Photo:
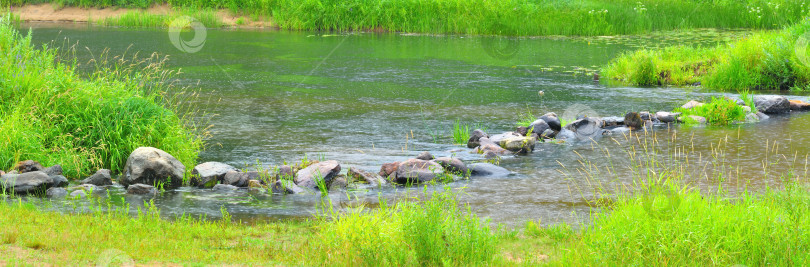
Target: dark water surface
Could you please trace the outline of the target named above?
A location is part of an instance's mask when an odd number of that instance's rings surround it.
[[[205,45],[198,53],[185,53],[171,44],[166,31],[99,28],[72,25],[32,24],[34,43],[62,42],[63,38],[79,43],[78,55],[84,60],[90,59],[90,52],[109,48],[112,55],[136,51],[169,55],[169,67],[182,69],[177,82],[200,90],[199,98],[192,99],[200,110],[212,116],[210,145],[200,156],[200,161],[219,161],[242,167],[255,168],[257,163],[265,168],[303,159],[323,157],[341,161],[344,170],[351,166],[377,172],[381,164],[406,159],[426,150],[437,156],[455,156],[469,162],[483,160],[467,148],[452,144],[450,136],[454,120],[485,128],[492,134],[513,129],[519,113],[531,110],[536,116],[552,111],[569,120],[581,114],[596,116],[620,116],[629,111],[671,110],[688,100],[713,95],[696,89],[615,87],[593,81],[593,72],[618,54],[638,48],[674,44],[711,45],[740,37],[746,33],[703,30],[686,33],[662,33],[649,36],[574,38],[510,38],[363,33],[339,34],[245,30],[208,30]],[[465,188],[461,197],[477,215],[514,226],[527,220],[542,219],[543,223],[582,221],[591,211],[585,200],[596,198],[594,180],[610,184],[633,184],[633,170],[619,167],[587,180],[594,173],[576,169],[584,164],[629,165],[628,155],[621,150],[638,141],[615,134],[596,143],[540,144],[534,154],[501,158],[500,165],[515,173],[506,178],[481,178],[447,184],[453,188]],[[778,181],[778,177],[765,176],[762,161],[781,153],[783,158],[774,168],[785,168],[794,154],[803,161],[808,150],[810,117],[803,115],[776,117],[759,124],[730,127],[656,128],[661,155],[677,155],[683,146],[694,164],[688,168],[695,172],[693,186],[716,188],[716,178],[700,178],[700,167],[725,159],[736,176],[722,182],[733,188],[763,188]],[[352,190],[323,196],[315,195],[277,196],[253,195],[243,192],[225,194],[186,188],[163,194],[154,201],[164,215],[193,214],[218,218],[222,206],[235,218],[248,221],[305,217],[313,214],[327,197],[337,207],[366,203],[374,205],[379,197],[393,199],[407,193],[408,189]],[[119,187],[110,190],[114,203],[124,199]],[[716,146],[725,145],[725,153],[717,153]],[[766,147],[781,150],[768,153]],[[443,184],[430,189],[443,189]],[[126,199],[133,204],[139,199]]]

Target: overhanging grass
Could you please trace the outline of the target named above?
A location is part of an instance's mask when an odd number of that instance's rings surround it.
[[[810,20],[806,20],[779,31],[757,33],[738,41],[709,48],[698,48],[686,46],[676,46],[659,49],[645,49],[626,53],[613,60],[601,70],[603,75],[609,79],[632,85],[673,85],[678,86],[691,85],[699,83],[708,88],[723,90],[807,90],[810,85],[810,67],[804,62],[810,62],[807,58],[799,58],[801,48],[796,47],[797,41],[810,30]]]
[[[208,9],[196,10],[188,8],[177,8],[169,15],[153,14],[140,10],[132,10],[118,16],[99,20],[97,24],[108,26],[139,27],[152,27],[165,28],[170,27],[173,21],[184,16],[192,17],[207,27],[221,27],[223,24],[219,16],[215,10]]]
[[[664,30],[698,28],[744,28],[771,29],[795,23],[810,13],[810,8],[800,1],[784,0],[761,1],[757,0],[717,0],[713,1],[681,0],[528,0],[509,0],[499,1],[477,0],[409,0],[387,1],[365,0],[227,0],[221,1],[199,0],[109,0],[101,1],[79,0],[10,0],[10,4],[16,6],[29,3],[51,2],[58,6],[147,8],[157,4],[168,4],[173,7],[227,9],[233,12],[250,16],[254,21],[260,17],[272,17],[274,22],[284,29],[307,30],[375,30],[432,33],[492,34],[533,36],[546,35],[608,35],[641,33]]]
[[[129,154],[139,146],[150,146],[160,148],[173,155],[187,166],[193,166],[202,143],[196,134],[195,126],[178,113],[179,107],[173,104],[176,96],[165,92],[171,86],[165,82],[172,73],[162,69],[163,60],[155,57],[131,61],[118,57],[98,56],[93,63],[97,69],[86,77],[76,73],[76,64],[67,53],[59,53],[53,48],[34,49],[30,36],[22,36],[5,22],[0,22],[0,81],[0,133],[0,168],[9,170],[17,161],[31,159],[46,165],[61,164],[67,177],[78,178],[90,174],[101,168],[121,170]]]

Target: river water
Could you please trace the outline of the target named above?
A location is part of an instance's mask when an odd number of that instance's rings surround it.
[[[211,119],[211,137],[207,149],[200,154],[200,161],[219,161],[246,168],[268,168],[307,157],[339,160],[345,169],[351,166],[377,172],[383,163],[403,160],[429,150],[434,156],[456,156],[468,162],[483,160],[465,147],[452,144],[451,131],[455,121],[487,129],[490,134],[513,130],[519,114],[529,111],[537,115],[552,111],[569,120],[579,115],[602,116],[622,116],[625,112],[671,110],[691,99],[702,99],[718,94],[693,88],[646,88],[614,86],[594,81],[593,73],[612,58],[632,49],[673,44],[712,45],[743,37],[747,32],[706,30],[660,33],[647,36],[572,38],[557,37],[518,38],[390,33],[335,33],[208,29],[203,48],[195,53],[183,52],[172,44],[165,30],[138,30],[67,24],[24,24],[23,29],[32,28],[34,43],[78,43],[80,63],[108,47],[111,55],[136,52],[169,55],[169,67],[182,70],[176,82],[200,92],[191,102]],[[655,154],[672,161],[663,161],[692,171],[690,186],[718,189],[718,183],[733,191],[762,189],[779,181],[770,170],[802,165],[810,139],[806,133],[810,123],[810,115],[777,116],[759,124],[724,127],[656,127],[653,135],[627,137],[620,133],[596,141],[540,145],[531,155],[503,157],[499,165],[515,173],[504,178],[481,178],[428,187],[430,191],[448,187],[463,190],[460,199],[478,215],[509,226],[540,218],[545,223],[586,221],[591,208],[588,203],[617,185],[632,185],[637,171],[625,167],[633,162],[624,150],[657,139]],[[223,194],[200,189],[184,188],[162,194],[153,201],[165,216],[188,214],[218,218],[223,207],[236,219],[251,221],[311,217],[326,199],[339,208],[359,204],[375,205],[379,198],[392,199],[421,192],[422,188],[387,188],[379,190],[354,190],[326,195],[271,196],[253,195],[243,192]],[[120,187],[108,190],[112,203],[126,200],[136,207],[141,200],[124,197]],[[76,201],[48,203],[58,209],[75,209]],[[720,179],[711,170],[719,169],[727,175]],[[763,168],[763,161],[776,163],[769,169]],[[182,38],[189,41],[193,34],[183,32]],[[807,100],[804,95],[789,98]],[[713,163],[725,161],[724,167]]]

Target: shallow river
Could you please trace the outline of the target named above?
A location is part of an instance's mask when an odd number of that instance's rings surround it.
[[[691,99],[703,99],[714,93],[687,88],[643,88],[610,86],[594,81],[593,72],[619,53],[638,48],[672,44],[711,45],[743,36],[745,32],[698,31],[687,33],[665,33],[642,37],[548,38],[512,38],[364,33],[347,34],[248,30],[208,30],[203,48],[195,53],[182,52],[172,44],[165,30],[136,30],[64,24],[27,24],[33,28],[33,42],[78,43],[80,62],[108,47],[112,55],[135,52],[168,54],[170,68],[181,68],[177,83],[201,91],[192,103],[211,118],[211,135],[208,148],[200,155],[200,161],[219,161],[246,168],[275,166],[307,157],[339,160],[346,170],[350,165],[376,172],[383,163],[404,160],[426,150],[437,156],[455,156],[470,162],[483,159],[465,147],[453,145],[450,135],[455,120],[487,129],[490,134],[513,130],[519,114],[529,110],[537,115],[552,111],[569,120],[579,115],[622,116],[625,112],[671,110]],[[478,215],[509,226],[540,218],[544,223],[585,221],[591,209],[586,200],[595,199],[595,181],[601,181],[607,189],[617,184],[632,184],[634,171],[620,166],[631,162],[622,150],[634,143],[619,133],[592,143],[540,144],[534,154],[501,158],[500,165],[515,173],[505,178],[483,178],[450,183],[451,188],[464,188],[460,198]],[[685,154],[694,159],[687,168],[694,172],[714,168],[711,163],[725,159],[735,174],[722,180],[733,193],[746,185],[755,190],[777,182],[779,177],[765,176],[762,163],[768,156],[771,162],[781,153],[785,159],[772,168],[780,169],[792,163],[786,158],[798,155],[802,170],[810,138],[806,132],[810,124],[810,116],[795,114],[789,117],[774,117],[760,124],[729,127],[656,127],[661,155],[677,155],[673,162],[685,162],[677,147],[686,146]],[[246,221],[308,217],[317,211],[320,202],[328,197],[338,207],[366,203],[373,206],[379,196],[391,200],[409,192],[407,188],[356,190],[328,195],[254,196],[245,192],[226,194],[197,189],[185,188],[163,194],[154,201],[165,217],[186,213],[217,218],[223,206],[234,218]],[[616,165],[612,172],[599,175],[576,168],[589,161],[599,166]],[[704,178],[695,173],[690,186],[716,188],[717,177]],[[113,203],[124,200],[120,188],[110,190]],[[75,201],[51,203],[58,209],[73,209]],[[714,153],[718,144],[726,146],[725,153]],[[181,38],[191,39],[192,33],[184,33]],[[430,189],[443,189],[445,185],[436,185]]]

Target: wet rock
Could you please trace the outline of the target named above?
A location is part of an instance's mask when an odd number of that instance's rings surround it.
[[[504,133],[493,135],[487,139],[491,141],[495,144],[500,144],[501,141],[507,138],[514,137],[520,137],[524,136],[518,133],[514,132],[504,132]],[[479,138],[479,141],[482,145],[486,142],[482,142]]]
[[[664,123],[668,123],[677,122],[677,118],[682,114],[680,112],[676,113],[660,111],[656,113],[656,118],[657,116],[658,120]]]
[[[757,112],[756,115],[758,117],[759,121],[766,120],[770,118],[770,116],[766,115],[767,114],[761,112]]]
[[[433,160],[435,157],[430,153],[426,151],[422,152],[415,158],[417,159],[429,161],[429,160]]]
[[[704,105],[705,104],[697,101],[692,100],[683,105],[682,106],[681,108],[686,109],[692,109],[692,108]]]
[[[509,151],[503,148],[498,144],[495,143],[488,138],[481,138],[479,140],[481,144],[476,150],[475,152],[478,153],[485,154],[485,156],[489,152],[496,155],[501,155],[509,153]]]
[[[519,126],[516,130],[515,132],[521,135],[526,136],[528,134],[529,128],[528,128],[524,126]]]
[[[61,175],[63,174],[63,170],[61,166],[59,165],[53,165],[53,166],[46,168],[43,170],[42,171],[48,175],[51,176]]]
[[[335,177],[337,176],[341,169],[340,164],[334,160],[330,160],[313,164],[301,170],[296,173],[295,183],[300,187],[305,189],[318,190],[318,185],[320,181],[328,188]]]
[[[69,195],[70,198],[87,198],[87,192],[83,190],[78,190],[71,192]]]
[[[753,98],[756,108],[761,112],[768,114],[777,114],[790,112],[791,108],[791,104],[787,98],[783,96],[773,95],[762,95],[760,96],[754,96]]]
[[[224,176],[222,180],[222,184],[230,185],[238,187],[244,187],[248,186],[248,181],[256,179],[260,179],[261,174],[259,172],[255,171],[242,172],[238,171],[228,171]]]
[[[635,112],[630,112],[625,115],[624,120],[626,126],[632,129],[639,129],[643,127],[645,125],[639,113]]]
[[[400,163],[401,162],[394,162],[390,163],[386,163],[382,165],[380,170],[378,174],[382,177],[387,177],[395,173]]]
[[[470,175],[473,177],[504,177],[509,175],[512,173],[506,169],[496,165],[489,163],[475,163],[469,165]]]
[[[282,165],[284,166],[279,167],[278,171],[275,177],[277,181],[278,180],[285,179],[290,180],[294,180],[295,174],[295,173],[291,167],[287,165]]]
[[[213,192],[214,191],[223,192],[230,192],[238,190],[240,188],[235,186],[226,184],[217,184],[212,187]]]
[[[351,166],[348,170],[347,175],[351,176],[356,180],[364,182],[369,184],[375,187],[386,184],[385,180],[380,176]],[[443,158],[438,158],[441,159]]]
[[[440,164],[434,162],[416,159],[410,159],[400,163],[395,173],[396,182],[400,184],[417,183],[422,183],[431,181],[442,175],[444,170]]]
[[[791,111],[806,111],[810,110],[810,103],[805,102],[800,100],[789,100],[790,106]]]
[[[212,188],[216,184],[223,180],[225,174],[231,171],[238,171],[238,169],[230,165],[224,163],[216,162],[205,162],[194,167],[192,171],[192,177],[190,180],[190,185],[195,186],[201,188]]]
[[[112,185],[111,171],[107,169],[101,169],[96,172],[96,173],[81,181],[82,184],[90,184],[99,186],[103,186]]]
[[[532,152],[536,144],[537,139],[533,137],[519,136],[511,136],[513,137],[508,137],[501,140],[499,144],[501,147],[507,150],[518,153],[528,153]]]
[[[7,192],[19,195],[36,194],[45,194],[46,190],[53,184],[52,178],[43,172],[39,171],[32,171],[19,174],[7,174],[0,177],[0,186]]]
[[[561,131],[556,134],[555,138],[561,140],[576,139],[577,137],[576,133],[567,129],[562,129]]]
[[[153,196],[157,194],[157,189],[151,185],[136,183],[137,184],[132,184],[127,187],[127,193],[133,195],[138,195]]]
[[[59,187],[60,188],[50,188],[46,190],[46,196],[49,198],[63,198],[67,196],[68,194],[67,190],[63,188]]]
[[[247,188],[264,188],[263,182],[261,180],[257,180],[253,179],[255,180],[250,180],[249,179]]]
[[[541,134],[547,130],[551,129],[550,125],[544,120],[543,119],[539,119],[532,122],[532,123],[529,127],[529,129],[533,132],[531,133]],[[526,136],[526,134],[521,134],[522,136]]]
[[[564,128],[574,133],[578,139],[585,140],[595,139],[601,136],[603,131],[601,127],[603,124],[600,120],[595,118],[585,117],[585,118],[574,121],[565,126],[567,127]],[[624,121],[627,123],[627,120]]]
[[[494,159],[499,157],[498,154],[492,151],[487,151],[482,154],[482,156],[486,159]]]
[[[603,127],[614,127],[622,125],[624,125],[624,118],[616,117],[617,116],[613,116],[609,117],[604,117],[600,119],[604,122]]]
[[[539,119],[545,121],[547,125],[548,125],[550,129],[559,132],[562,128],[561,123],[556,113],[551,112],[551,113],[544,114],[544,115],[537,119]]]
[[[651,114],[650,112],[644,111],[645,112],[640,112],[638,113],[642,121],[656,121],[658,120],[655,114]]]
[[[541,134],[538,136],[546,139],[550,139],[555,138],[558,132],[551,129],[548,129]]]
[[[433,162],[437,163],[444,168],[445,171],[456,174],[460,175],[469,176],[468,169],[464,163],[460,160],[455,158],[447,157],[441,157],[434,160]]]
[[[38,162],[31,160],[27,160],[19,162],[18,162],[16,166],[15,165],[14,170],[17,170],[19,174],[28,173],[26,172],[40,171],[44,170],[44,167]]]
[[[331,190],[344,189],[348,187],[348,182],[346,176],[341,174],[335,177],[329,186],[329,190]]]
[[[278,180],[272,184],[271,188],[273,193],[278,194],[298,194],[303,193],[306,191],[305,190],[297,186],[293,181],[289,180]]]
[[[55,187],[65,187],[69,185],[69,182],[67,178],[61,175],[52,175],[48,177],[51,179],[51,183],[47,186],[50,188]]]
[[[760,121],[759,116],[758,118],[757,114],[752,113],[748,113],[745,118],[745,122],[748,123],[755,123]]]
[[[479,146],[479,139],[485,137],[489,137],[485,132],[479,129],[475,129],[471,134],[467,144],[468,148],[475,148]]]
[[[123,186],[127,186],[137,184],[149,184],[154,185],[161,183],[166,188],[175,188],[182,186],[185,167],[181,162],[171,155],[160,149],[149,147],[140,147],[131,153],[124,168],[124,173],[119,181]]]

